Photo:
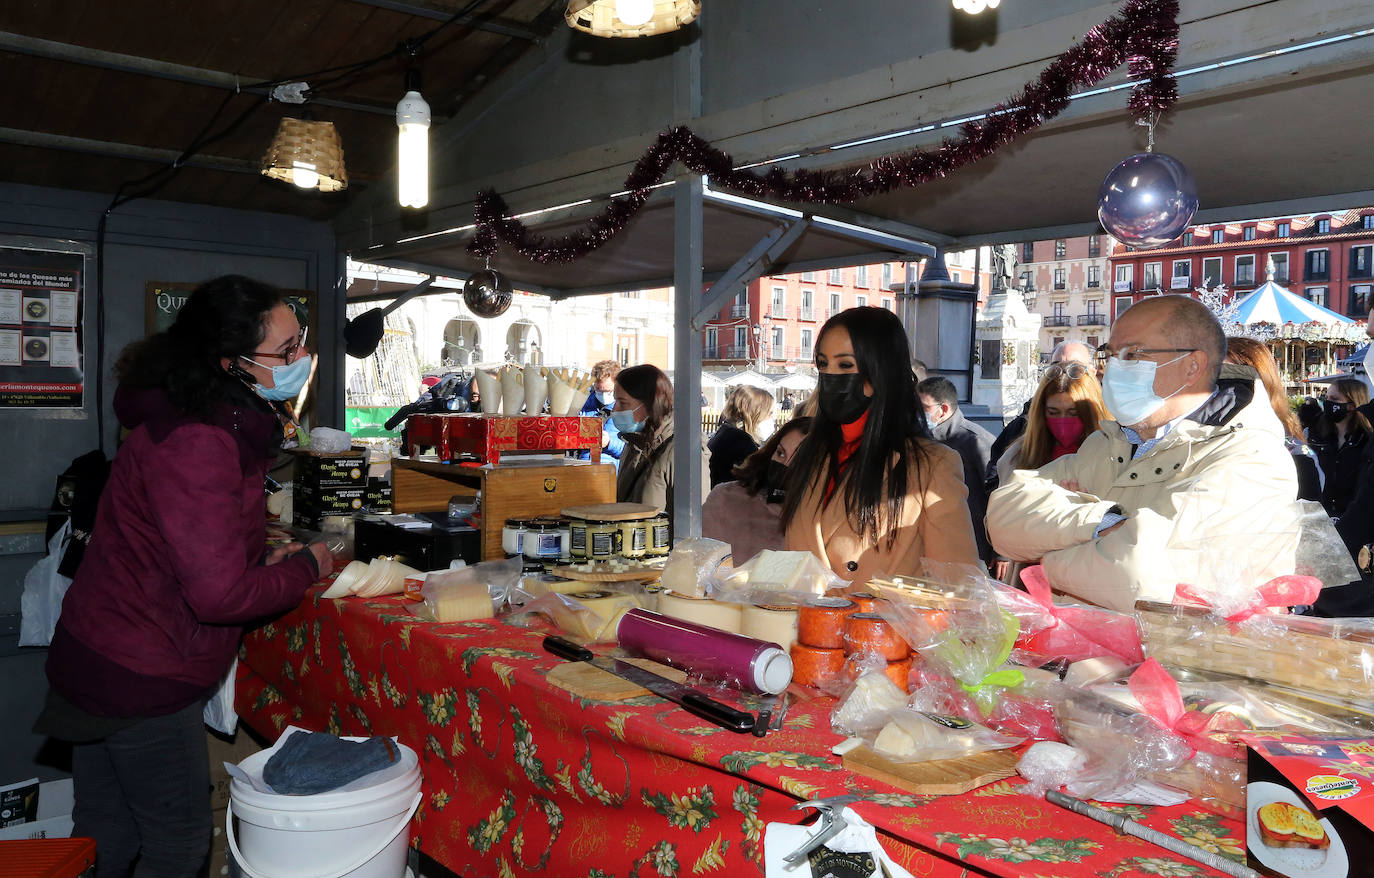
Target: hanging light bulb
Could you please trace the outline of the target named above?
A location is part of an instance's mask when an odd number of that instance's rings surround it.
[[[427,206],[429,191],[428,158],[428,134],[431,118],[430,108],[421,95],[418,71],[412,68],[407,74],[407,91],[397,106],[398,142],[398,156],[397,175],[399,204],[404,207],[421,208]]]
[[[996,9],[1000,4],[1000,0],[953,0],[953,5],[955,9],[962,11],[970,15],[976,15],[984,11],[984,9]]]
[[[291,175],[292,182],[298,187],[304,189],[316,189],[319,184],[319,174],[314,164],[300,161],[294,161],[292,166]]]
[[[615,5],[616,16],[625,24],[629,26],[639,26],[647,23],[654,17],[654,0],[616,0]]]

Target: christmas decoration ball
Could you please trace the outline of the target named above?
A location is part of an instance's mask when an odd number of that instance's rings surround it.
[[[1171,156],[1152,152],[1132,155],[1115,166],[1101,184],[1098,200],[1098,217],[1104,229],[1124,244],[1139,249],[1150,249],[1160,247],[1179,237],[1191,222],[1199,204],[1194,181],[1183,164]]]
[[[510,307],[512,300],[512,288],[505,275],[490,269],[485,269],[470,276],[464,284],[463,299],[468,308],[478,317],[495,317],[501,315]]]

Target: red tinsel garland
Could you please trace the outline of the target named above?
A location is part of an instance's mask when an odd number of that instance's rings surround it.
[[[643,206],[653,186],[663,180],[674,161],[710,178],[712,185],[753,197],[810,203],[844,203],[941,178],[996,151],[1001,146],[1053,119],[1068,106],[1073,91],[1096,84],[1125,62],[1132,77],[1141,80],[1132,90],[1127,107],[1137,119],[1160,115],[1177,100],[1177,85],[1172,73],[1178,51],[1178,0],[1128,0],[1121,13],[1089,31],[1081,41],[1048,65],[1020,94],[993,109],[984,119],[961,126],[959,139],[945,140],[937,150],[917,150],[881,157],[861,166],[825,171],[801,169],[790,172],[775,167],[763,172],[735,168],[732,158],[683,126],[663,133],[638,161],[624,183],[629,194],[612,199],[602,213],[590,219],[584,228],[551,240],[532,233],[521,221],[507,217],[508,205],[491,189],[478,194],[475,204],[476,234],[467,249],[479,257],[491,257],[503,242],[537,263],[568,262],[581,258],[611,240]]]

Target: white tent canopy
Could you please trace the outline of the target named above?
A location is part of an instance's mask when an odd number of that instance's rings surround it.
[[[788,373],[774,381],[773,386],[778,389],[804,391],[808,392],[816,388],[817,380],[815,376],[800,372],[796,373]]]

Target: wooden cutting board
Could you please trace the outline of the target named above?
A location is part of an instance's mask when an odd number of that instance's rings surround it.
[[[571,518],[596,521],[617,521],[650,518],[662,511],[661,507],[639,503],[619,502],[565,507],[561,511],[562,515]]]
[[[566,579],[594,582],[651,581],[661,578],[664,564],[637,564],[627,562],[630,566],[627,570],[613,571],[598,564],[596,569],[592,571],[579,570],[572,565],[563,565],[552,568],[551,574]]]
[[[565,662],[551,670],[546,678],[549,683],[581,697],[601,701],[622,701],[652,694],[645,688],[585,662]],[[629,658],[623,660],[660,675],[675,682],[685,682],[686,673],[646,659]]]
[[[861,746],[843,755],[843,766],[852,772],[879,780],[917,795],[953,795],[965,793],[987,784],[1014,776],[1019,758],[1013,750],[990,751],[968,757],[916,763],[897,763],[880,756],[865,746]]]

